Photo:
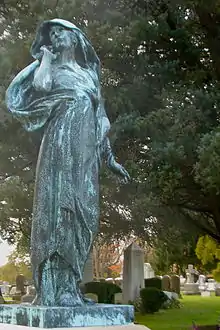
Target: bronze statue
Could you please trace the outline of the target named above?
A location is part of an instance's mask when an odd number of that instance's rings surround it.
[[[81,281],[86,260],[90,252],[93,240],[99,229],[99,172],[102,160],[105,159],[109,168],[126,182],[130,179],[127,171],[119,164],[115,160],[111,150],[108,135],[110,124],[103,105],[100,83],[100,61],[90,42],[82,31],[73,24],[67,21],[59,19],[42,22],[37,31],[36,36],[31,49],[31,53],[35,61],[19,73],[14,79],[7,90],[6,97],[7,105],[13,116],[19,120],[28,131],[33,131],[44,127],[44,135],[42,140],[37,163],[31,243],[31,259],[34,279],[37,295],[33,304],[49,306],[76,306],[89,303],[80,292],[79,285]]]

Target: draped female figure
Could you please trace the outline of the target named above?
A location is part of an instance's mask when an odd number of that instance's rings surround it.
[[[91,43],[82,31],[73,24],[67,21],[59,19],[42,22],[37,31],[36,37],[32,45],[31,53],[35,61],[28,66],[17,75],[9,86],[6,95],[6,103],[13,116],[19,120],[27,131],[33,131],[43,127],[44,132],[38,157],[33,208],[33,215],[31,239],[31,260],[35,287],[37,292],[34,304],[49,306],[77,306],[88,302],[82,294],[79,288],[83,273],[84,267],[99,227],[99,172],[103,157],[111,170],[127,181],[129,176],[125,169],[116,162],[112,153],[108,137],[110,124],[105,111],[101,94],[100,79],[100,61]]]

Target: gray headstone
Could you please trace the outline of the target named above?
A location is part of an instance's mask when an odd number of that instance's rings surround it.
[[[16,294],[16,286],[12,286],[14,287],[11,287],[10,292],[11,297],[12,295]]]
[[[188,267],[188,269],[186,269],[186,274],[187,278],[182,289],[183,289],[183,294],[188,295],[193,295],[200,294],[199,287],[199,283],[195,283],[195,277],[199,275],[198,271],[195,269],[194,268],[192,264],[189,264]]]
[[[202,291],[201,293],[201,297],[210,297],[211,295],[211,291]]]
[[[35,297],[36,291],[36,290],[34,286],[28,286],[27,291],[28,294],[30,295],[34,295]]]
[[[205,291],[207,287],[206,278],[206,276],[202,274],[200,274],[199,277],[198,282],[199,286],[199,290],[201,291]]]
[[[96,294],[92,293],[86,293],[85,296],[87,299],[90,299],[96,302],[98,302],[98,296]]]
[[[27,294],[21,297],[21,303],[32,303],[35,297],[35,294],[34,296],[32,295]]]
[[[195,269],[194,268],[192,264],[189,264],[188,267],[188,269],[186,269],[186,275],[187,277],[186,282],[187,284],[191,283],[195,283],[195,276],[199,276],[199,274],[197,270]]]
[[[119,278],[115,278],[115,284],[119,286],[121,288],[123,288],[122,284],[123,280],[123,277],[117,277]]]
[[[3,282],[3,285],[2,283],[1,288],[2,294],[7,295],[9,294],[10,290],[10,284],[9,286],[8,282]]]
[[[17,274],[16,281],[16,291],[17,293],[21,293],[21,295],[24,295],[26,293],[25,284],[25,280],[26,280],[24,275],[23,274],[19,274],[18,276]]]
[[[33,299],[34,300],[36,293],[36,291],[34,287],[32,286],[28,286],[27,289],[27,294],[23,296],[22,295],[21,302],[24,303],[32,303]]]
[[[90,282],[94,281],[93,280],[93,256],[92,252],[91,252],[87,260],[84,270],[83,278],[82,283],[83,284]]]
[[[144,252],[137,244],[133,243],[125,250],[124,254],[124,258],[123,279],[123,303],[128,303],[129,301],[133,301],[139,296],[141,287],[142,288],[144,288]]]
[[[149,264],[151,263],[144,263],[144,278],[146,279],[150,278],[154,278],[155,277],[155,273],[151,265]]]
[[[169,291],[167,292],[171,291],[171,279],[169,275],[164,275],[162,279],[162,290],[165,291]]]
[[[180,294],[180,277],[177,275],[172,275],[171,278],[171,288],[172,292],[174,292],[178,294]]]
[[[207,288],[208,291],[214,292],[216,288],[216,284],[215,280],[211,279],[208,279],[208,283]]]
[[[106,280],[105,281],[109,283],[114,283],[114,279],[112,278],[106,278]]]
[[[123,294],[121,293],[116,293],[114,296],[114,300],[115,304],[122,304],[123,302]]]

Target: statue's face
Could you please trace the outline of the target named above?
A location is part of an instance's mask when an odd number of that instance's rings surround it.
[[[54,50],[57,51],[61,51],[65,49],[69,49],[73,47],[76,43],[76,37],[73,32],[70,31],[61,26],[57,25],[55,25],[51,27],[49,34],[52,45]]]

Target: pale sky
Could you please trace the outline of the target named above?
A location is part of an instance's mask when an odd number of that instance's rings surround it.
[[[6,242],[2,241],[4,242],[0,243],[0,266],[1,266],[7,263],[7,257],[13,250],[13,246],[9,246]]]

